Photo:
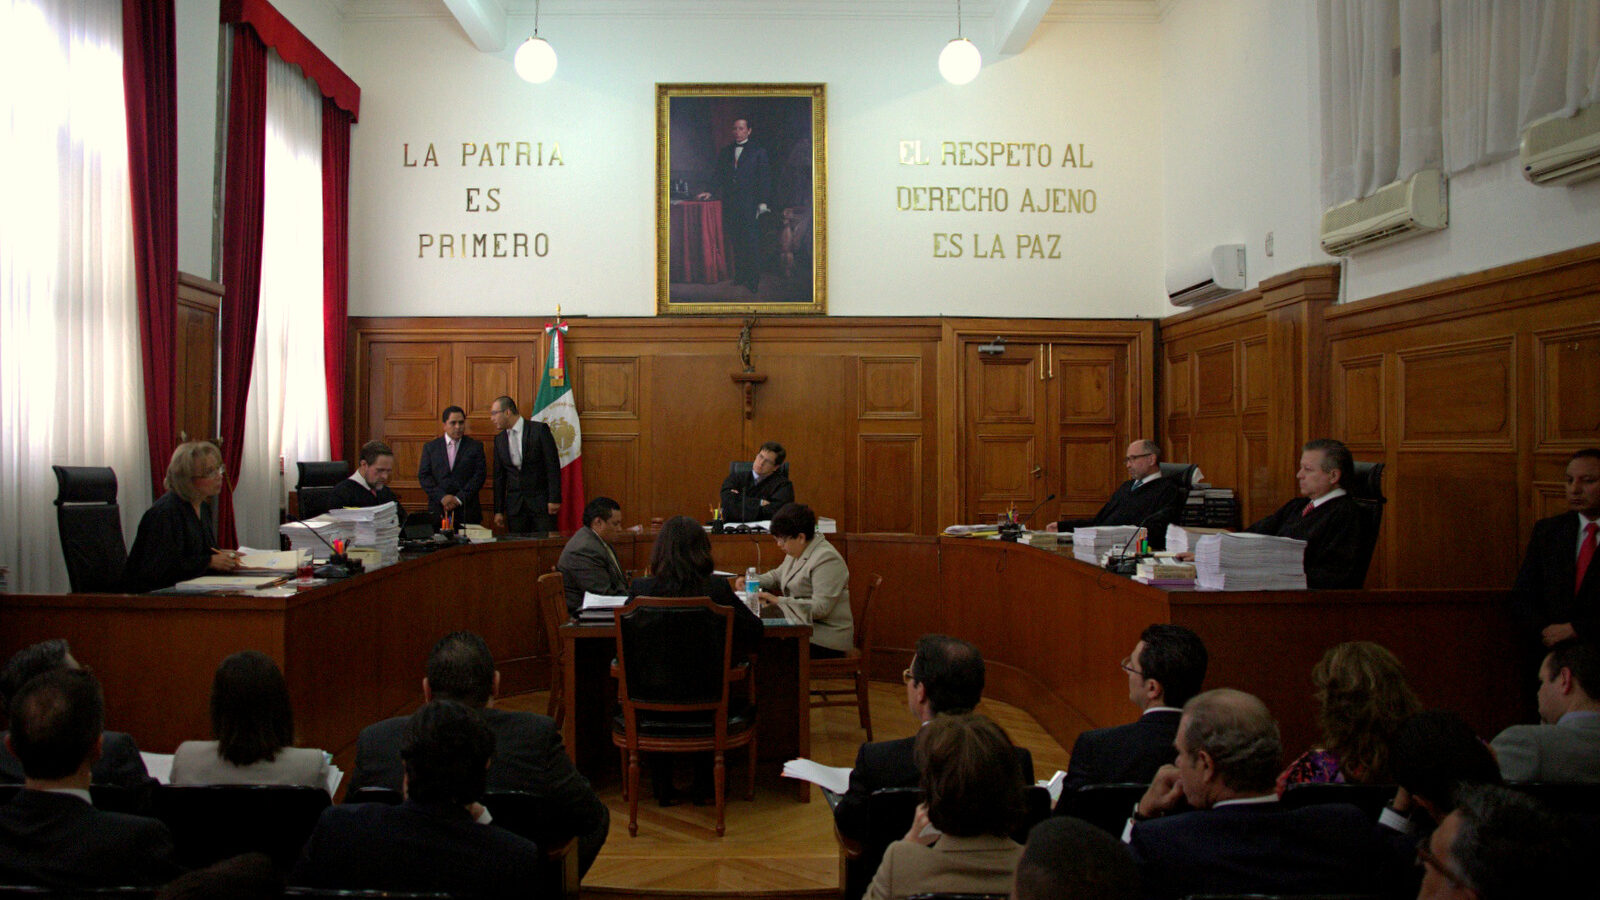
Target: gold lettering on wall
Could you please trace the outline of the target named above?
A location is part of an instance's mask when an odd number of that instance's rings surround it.
[[[477,232],[445,232],[423,231],[417,233],[416,258],[475,260],[544,258],[549,254],[550,238],[546,232],[513,228]],[[558,141],[528,140],[459,141],[459,167],[526,169],[565,167],[565,158]],[[500,184],[468,186],[457,198],[465,212],[489,215],[502,213],[515,194]],[[401,169],[440,168],[440,157],[434,140],[424,143],[403,142],[401,146]],[[496,220],[508,225],[524,224]]]

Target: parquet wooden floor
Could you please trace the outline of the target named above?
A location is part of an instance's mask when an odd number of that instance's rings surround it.
[[[662,809],[646,788],[639,807],[639,836],[630,839],[627,829],[628,809],[617,783],[597,787],[613,816],[609,839],[584,881],[583,896],[675,897],[759,895],[765,899],[835,897],[840,890],[837,848],[829,808],[813,786],[811,803],[797,803],[792,782],[773,773],[758,775],[755,801],[742,800],[743,767],[741,751],[734,751],[724,838],[716,838],[714,808],[685,805]],[[1066,768],[1068,753],[1025,712],[997,701],[984,701],[978,709],[1001,725],[1016,743],[1032,750],[1037,778]],[[812,710],[812,758],[827,765],[850,766],[864,737],[854,707]],[[898,685],[872,684],[870,694],[875,739],[884,740],[912,735],[917,727],[905,704],[904,689]],[[543,712],[548,695],[535,693],[499,700],[501,708]]]

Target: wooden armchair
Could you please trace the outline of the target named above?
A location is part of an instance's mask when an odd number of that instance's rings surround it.
[[[559,628],[570,620],[570,613],[566,604],[563,576],[557,571],[539,576],[537,586],[540,615],[546,637],[550,662],[549,684],[549,700],[546,714],[554,719],[557,728],[561,728],[564,717],[564,649]]]
[[[813,686],[810,690],[811,708],[854,705],[858,708],[859,720],[867,742],[872,742],[873,738],[868,697],[868,684],[873,646],[871,603],[883,580],[882,575],[872,574],[862,602],[854,633],[854,646],[844,657],[835,659],[812,659],[810,676]],[[819,681],[847,679],[854,683],[850,688],[831,688],[814,686]]]

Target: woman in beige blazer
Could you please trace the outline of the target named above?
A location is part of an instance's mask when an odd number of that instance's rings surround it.
[[[808,506],[790,502],[771,518],[770,532],[787,557],[778,567],[760,575],[759,597],[763,605],[776,605],[791,619],[812,625],[811,654],[813,658],[836,658],[844,656],[853,646],[853,622],[849,598],[849,571],[843,558],[824,536],[815,533],[816,516]]]
[[[283,675],[271,658],[251,650],[228,656],[219,667],[214,678],[211,702],[212,729],[216,740],[183,742],[175,752],[170,781],[175,785],[246,784],[301,785],[328,788],[329,758],[322,750],[292,747],[294,722]]]
[[[1025,816],[1023,776],[1015,748],[1003,730],[981,714],[938,715],[919,730],[914,755],[920,771],[924,799],[906,836],[890,845],[866,895],[866,900],[888,900],[924,893],[1008,894],[1012,888],[1015,870],[1023,848],[1008,836]]]

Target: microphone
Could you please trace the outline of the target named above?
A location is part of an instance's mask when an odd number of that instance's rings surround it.
[[[1106,569],[1117,574],[1132,574],[1134,569],[1127,554],[1129,548],[1137,538],[1141,529],[1145,529],[1150,523],[1163,515],[1166,510],[1159,510],[1148,515],[1138,522],[1134,532],[1118,552],[1109,557],[1106,564]]]
[[[1056,497],[1056,493],[1051,493],[1031,510],[1028,514],[1021,519],[1019,523],[1025,523],[1045,505]]]
[[[346,578],[364,571],[364,566],[360,561],[352,560],[332,546],[318,531],[303,520],[284,511],[285,516],[304,527],[330,550],[330,555],[327,563],[315,569],[313,573],[316,577],[331,579]]]
[[[1052,493],[1041,501],[1026,515],[1019,520],[1002,524],[998,529],[1000,540],[1015,542],[1019,540],[1021,534],[1024,529],[1023,524],[1029,519],[1045,504],[1056,498],[1056,494]]]

